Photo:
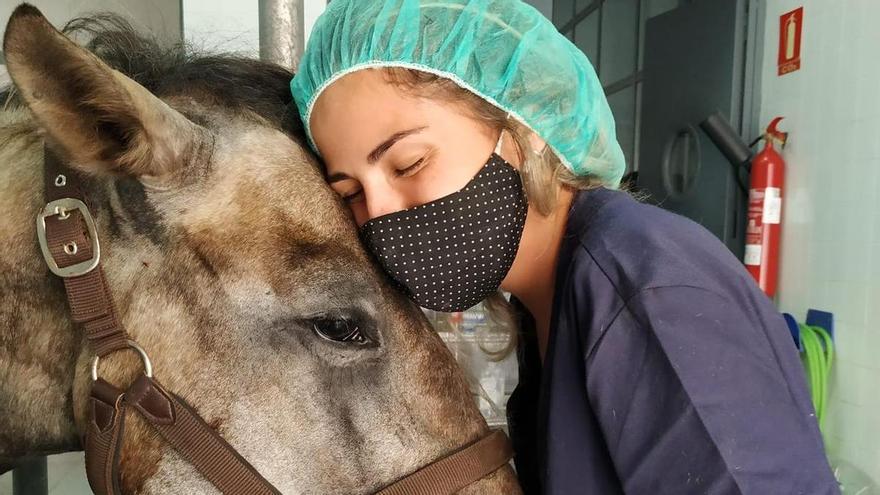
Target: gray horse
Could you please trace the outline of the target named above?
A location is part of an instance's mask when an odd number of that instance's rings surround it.
[[[89,352],[81,332],[72,325],[61,282],[49,272],[39,250],[33,221],[43,205],[43,143],[81,172],[102,241],[102,262],[121,318],[128,331],[150,354],[156,375],[168,389],[185,398],[235,448],[283,493],[367,494],[487,434],[487,428],[452,357],[417,308],[395,293],[362,249],[344,206],[324,183],[317,163],[303,145],[302,134],[287,110],[289,73],[278,66],[232,57],[197,57],[180,48],[164,49],[117,18],[103,16],[76,21],[64,32],[89,34],[88,51],[51,26],[35,8],[24,5],[11,16],[3,42],[8,68],[15,85],[0,102],[0,246],[0,464],[5,470],[20,458],[80,449],[86,418]],[[130,413],[121,460],[124,493],[211,493],[216,490],[162,442],[139,417]],[[134,353],[118,352],[101,361],[101,375],[111,382],[127,384],[141,367]],[[465,489],[462,493],[519,493],[512,469],[506,467]]]

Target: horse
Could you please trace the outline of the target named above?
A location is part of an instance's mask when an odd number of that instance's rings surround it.
[[[76,19],[60,32],[35,8],[24,4],[11,15],[4,38],[4,54],[13,85],[0,98],[0,412],[0,472],[29,457],[80,450],[87,421],[91,354],[81,329],[72,323],[61,280],[50,272],[40,252],[34,221],[44,205],[44,154],[52,152],[79,174],[101,241],[101,262],[121,323],[149,355],[156,375],[280,491],[295,494],[369,494],[487,435],[488,429],[454,360],[420,310],[397,291],[358,242],[357,230],[342,201],[326,186],[318,160],[309,151],[289,93],[290,71],[276,65],[235,56],[199,54],[180,44],[166,47],[113,14]],[[216,489],[136,415],[129,413],[119,460],[122,494],[216,493]],[[135,353],[116,352],[100,360],[100,376],[111,383],[128,383],[141,371]],[[458,492],[466,494],[521,493],[512,468],[508,464]]]

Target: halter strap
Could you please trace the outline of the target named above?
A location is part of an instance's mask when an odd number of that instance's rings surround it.
[[[41,248],[50,271],[62,277],[73,321],[82,325],[89,344],[95,355],[92,365],[89,420],[84,441],[87,477],[92,490],[99,495],[120,495],[119,463],[126,411],[133,408],[184,458],[224,494],[241,494],[274,495],[280,493],[225,441],[181,398],[164,390],[151,376],[151,367],[148,356],[128,335],[118,317],[100,260],[100,248],[97,229],[83,194],[78,173],[62,164],[54,154],[44,147],[44,193],[47,203],[37,218],[37,230]],[[125,348],[133,348],[140,351],[146,371],[124,391],[97,377],[98,358]]]
[[[499,430],[495,430],[488,435],[468,446],[417,471],[379,491],[376,495],[438,494],[436,495],[453,494],[503,467],[513,456],[512,448],[506,434]]]

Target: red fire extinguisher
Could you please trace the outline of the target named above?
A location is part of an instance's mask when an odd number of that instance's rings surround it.
[[[774,296],[777,289],[785,164],[783,159],[774,147],[774,142],[784,145],[787,135],[776,128],[782,117],[776,117],[768,126],[763,136],[765,147],[752,159],[747,217],[746,238],[744,263],[763,291],[770,297]]]

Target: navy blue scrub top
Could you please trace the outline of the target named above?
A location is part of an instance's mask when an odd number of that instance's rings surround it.
[[[526,314],[520,352],[520,383],[507,405],[517,470],[526,494],[776,494],[838,494],[839,490],[829,466],[795,345],[782,317],[729,250],[701,226],[681,216],[636,201],[624,192],[599,189],[580,193],[574,201],[559,255],[550,338],[542,371],[532,323]]]

